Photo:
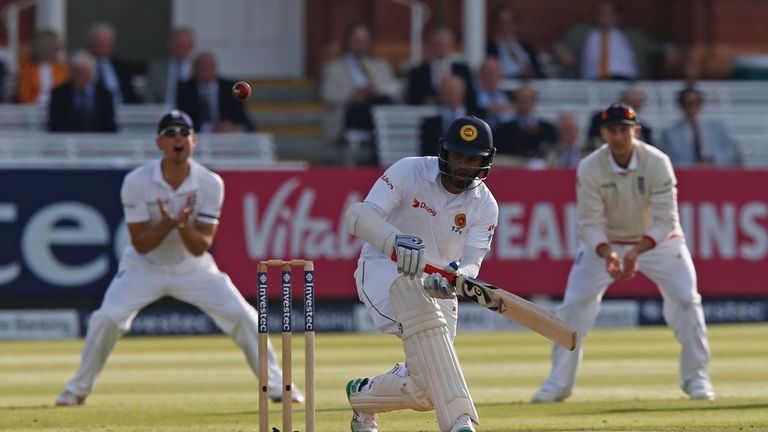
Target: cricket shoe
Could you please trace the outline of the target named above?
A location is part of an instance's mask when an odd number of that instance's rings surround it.
[[[353,409],[353,416],[350,424],[352,432],[378,432],[377,421],[377,415],[361,412]],[[346,387],[346,393],[349,401],[352,394],[358,392],[370,383],[370,378],[358,378],[349,381]]]
[[[72,406],[83,405],[87,396],[80,396],[73,393],[67,390],[66,390],[60,394],[56,400],[55,405],[58,406]]]
[[[545,389],[540,389],[532,396],[531,403],[552,403],[561,402],[569,396],[561,392],[553,391]]]
[[[268,396],[272,402],[277,403],[282,402],[283,396],[282,387],[273,387],[268,390]],[[303,404],[305,400],[304,396],[300,389],[294,384],[291,388],[292,403]]]
[[[688,393],[691,400],[702,400],[711,401],[715,400],[715,394],[713,390],[704,388],[698,388],[692,390]]]
[[[709,382],[705,382],[682,389],[689,395],[691,400],[702,400],[711,401],[715,400],[715,394],[710,383]]]
[[[471,419],[468,415],[461,415],[454,423],[450,431],[451,432],[475,432]]]

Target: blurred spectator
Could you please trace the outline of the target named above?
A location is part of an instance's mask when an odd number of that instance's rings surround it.
[[[494,57],[489,57],[484,60],[479,69],[478,73],[477,104],[479,116],[488,123],[492,130],[495,130],[498,124],[514,120],[515,110],[513,102],[513,96],[510,91],[501,90],[501,71],[499,63]]]
[[[621,26],[623,6],[616,0],[598,0],[595,5],[595,24],[576,24],[570,28],[564,38],[555,44],[555,55],[563,70],[564,77],[578,77],[584,79],[647,79],[652,77],[651,65],[655,57],[662,56],[667,67],[677,62],[679,56],[676,50],[665,44],[652,40],[639,29]]]
[[[440,28],[431,32],[429,39],[429,51],[431,57],[420,65],[412,68],[408,73],[407,84],[407,103],[417,105],[436,104],[438,91],[444,75],[455,75],[464,80],[465,88],[465,105],[474,111],[476,103],[472,74],[470,67],[454,53],[454,38],[449,29]]]
[[[551,166],[558,168],[576,168],[584,153],[584,147],[580,141],[581,133],[581,128],[578,121],[574,115],[569,113],[564,113],[559,116],[558,123],[558,140],[553,150],[551,157]]]
[[[503,77],[508,79],[521,78],[544,78],[536,52],[531,45],[520,40],[518,33],[521,22],[520,18],[510,6],[503,6],[492,12],[494,33],[494,38],[487,40],[486,52],[488,56],[497,58],[500,63]]]
[[[195,57],[193,64],[192,78],[180,84],[178,88],[176,105],[178,109],[187,113],[191,116],[194,124],[198,126],[200,132],[228,132],[251,131],[255,128],[244,108],[243,103],[233,98],[231,90],[235,82],[217,76],[217,67],[215,59],[211,53],[204,52]]]
[[[26,59],[20,60],[17,87],[17,102],[24,104],[35,104],[42,107],[48,106],[52,89],[69,80],[70,76],[68,66],[60,57],[62,45],[57,34],[53,30],[45,29],[37,32],[32,41],[29,54]]]
[[[701,166],[739,166],[742,162],[740,149],[738,144],[730,133],[725,123],[719,119],[702,119],[700,115],[704,100],[703,94],[695,88],[689,87],[678,92],[678,101],[683,117],[676,123],[662,132],[662,142],[660,147],[670,158],[674,167]]]
[[[466,89],[464,82],[461,78],[451,75],[446,75],[442,79],[439,89],[439,97],[440,103],[438,116],[428,117],[423,120],[420,128],[421,150],[421,155],[432,156],[438,155],[440,147],[439,139],[445,136],[450,125],[457,118],[469,115],[476,115],[475,111],[467,107],[464,102]]]
[[[370,29],[365,24],[355,23],[347,27],[342,43],[342,55],[337,59],[326,63],[323,69],[321,92],[322,98],[330,107],[325,126],[328,139],[337,140],[340,136],[340,128],[343,124],[343,130],[354,129],[372,131],[374,127],[371,112],[372,106],[392,103],[399,95],[399,86],[391,66],[386,60],[371,56],[372,41]]]
[[[501,124],[497,127],[496,136],[498,154],[523,158],[525,165],[534,168],[542,167],[547,165],[546,160],[548,154],[558,139],[557,131],[554,125],[540,119],[535,112],[537,100],[537,95],[535,91],[530,85],[526,84],[518,88],[515,93],[515,102],[517,109],[517,116],[513,121]]]
[[[618,102],[629,105],[639,115],[646,101],[646,94],[640,87],[631,86],[620,93]],[[601,122],[601,115],[602,111],[596,111],[592,117],[588,134],[588,143],[592,151],[604,143],[600,132]],[[638,124],[641,128],[639,139],[650,145],[655,145],[652,138],[652,130],[646,122],[642,121],[642,117],[638,116]]]
[[[157,59],[149,64],[148,73],[148,100],[153,103],[163,103],[170,107],[175,104],[177,88],[179,84],[191,78],[192,71],[193,53],[195,45],[192,31],[187,28],[175,28],[171,34],[168,46],[169,58]]]
[[[104,87],[102,83],[95,80],[96,61],[91,55],[84,51],[79,51],[70,56],[69,67],[71,75],[71,80],[52,89],[48,113],[48,130],[52,132],[117,132],[115,120],[114,103],[110,92]]]
[[[88,49],[97,61],[96,78],[111,92],[116,105],[142,103],[134,87],[136,66],[125,60],[113,56],[112,52],[115,35],[114,30],[111,24],[99,21],[92,24],[88,34]]]

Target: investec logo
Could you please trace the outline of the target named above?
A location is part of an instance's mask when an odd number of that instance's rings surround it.
[[[305,311],[305,331],[314,331],[314,286],[313,273],[305,272],[305,289],[304,293]]]
[[[422,201],[421,202],[418,198],[414,198],[413,200],[412,207],[415,208],[419,208],[423,209],[432,216],[435,217],[437,213],[436,212],[435,210]]]

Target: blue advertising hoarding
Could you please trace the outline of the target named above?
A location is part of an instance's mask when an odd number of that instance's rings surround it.
[[[115,271],[118,257],[129,240],[124,225],[119,193],[125,171],[121,170],[0,170],[0,305],[8,298],[22,298],[101,297]]]

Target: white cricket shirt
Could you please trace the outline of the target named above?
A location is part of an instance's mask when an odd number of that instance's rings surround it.
[[[171,216],[176,217],[187,201],[188,197],[192,195],[193,212],[190,219],[209,224],[217,224],[220,216],[223,199],[223,182],[221,178],[194,160],[190,160],[191,168],[188,176],[176,191],[163,179],[160,160],[156,160],[136,168],[127,174],[123,183],[121,194],[126,223],[133,223],[149,221],[153,227],[162,219],[157,202],[158,198],[162,200],[164,206]],[[126,253],[138,256],[153,264],[177,264],[185,261],[200,259],[190,253],[185,246],[178,231],[174,228],[155,249],[143,255],[138,253],[132,245],[126,249]]]
[[[647,235],[657,244],[673,235],[682,235],[677,206],[676,178],[669,157],[661,151],[639,140],[635,140],[635,147],[631,161],[627,169],[620,168],[613,159],[609,147],[605,144],[583,159],[579,164],[577,172],[577,203],[579,232],[582,239],[593,252],[599,244],[610,242],[637,242]]]
[[[445,190],[439,179],[438,158],[433,156],[404,158],[389,167],[386,171],[375,183],[365,199],[365,203],[371,203],[383,210],[385,220],[403,233],[421,237],[426,245],[426,254],[429,261],[439,265],[446,265],[452,261],[460,260],[465,245],[489,251],[498,216],[498,205],[490,191],[484,183],[473,189],[457,194],[453,194]],[[364,243],[360,259],[383,258],[383,254],[368,243]]]

